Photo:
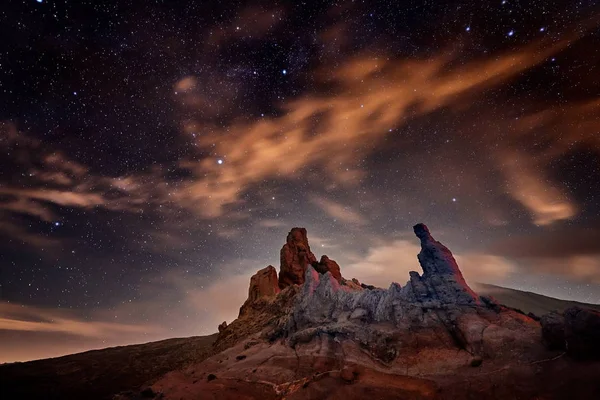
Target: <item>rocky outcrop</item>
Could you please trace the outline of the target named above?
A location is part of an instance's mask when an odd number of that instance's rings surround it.
[[[325,255],[323,255],[318,263],[315,263],[314,266],[315,270],[320,273],[323,274],[330,272],[333,277],[340,283],[342,283],[342,277],[339,265],[335,261],[330,259]]]
[[[209,359],[166,377],[152,387],[167,399],[212,397],[217,398],[238,398],[241,392],[253,398],[270,399],[336,398],[437,399],[588,398],[600,388],[596,374],[585,367],[573,369],[573,361],[542,346],[540,323],[528,316],[499,304],[493,298],[477,296],[467,284],[451,252],[432,237],[425,224],[417,224],[414,230],[421,243],[421,250],[417,257],[423,272],[411,272],[407,284],[392,283],[386,290],[343,278],[338,264],[324,255],[318,263],[310,251],[305,229],[293,228],[281,252],[281,270],[277,281],[274,268],[269,266],[252,277],[249,296],[238,318],[220,332],[215,344],[215,355]],[[597,332],[598,315],[578,310],[543,320],[558,345],[565,345],[577,352],[593,352],[600,340],[588,332]],[[560,382],[566,372],[577,377],[577,387],[567,387]],[[209,373],[219,377],[208,382]]]
[[[423,271],[422,277],[416,272],[410,272],[411,282],[411,286],[415,289],[414,293],[417,300],[422,301],[427,298],[444,303],[469,305],[470,304],[479,304],[480,300],[473,290],[468,286],[450,250],[432,237],[426,225],[421,223],[414,226],[413,229],[421,244],[421,250],[417,257]]]
[[[572,307],[564,311],[565,327],[565,336],[567,351],[572,355],[578,358],[600,360],[600,312],[594,310],[577,307]]]
[[[316,263],[316,258],[310,249],[308,242],[306,229],[296,227],[289,232],[286,239],[286,244],[281,248],[280,257],[279,288],[281,289],[294,284],[299,285],[304,283],[304,278],[307,266]]]
[[[563,350],[566,348],[565,331],[565,325],[564,316],[558,313],[555,312],[549,313],[542,316],[540,321],[542,329],[542,335],[545,345],[551,350]]]
[[[555,312],[544,315],[541,319],[542,333],[544,341],[547,347],[552,350],[564,350],[570,355],[579,359],[589,359],[600,360],[600,312],[594,310],[577,307],[572,307],[565,310],[562,315]]]
[[[251,304],[263,297],[268,297],[277,295],[280,292],[276,269],[270,265],[260,270],[251,277],[247,300],[240,309],[240,315],[244,314]]]

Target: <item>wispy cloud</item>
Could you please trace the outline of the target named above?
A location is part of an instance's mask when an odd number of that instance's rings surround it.
[[[88,321],[75,317],[64,311],[45,309],[22,305],[19,305],[3,302],[0,305],[0,329],[15,331],[46,332],[53,332],[90,337],[103,338],[107,338],[125,334],[138,333],[156,333],[162,329],[158,326],[149,324],[145,325],[97,321]]]
[[[310,201],[328,214],[333,219],[345,223],[356,225],[363,225],[367,223],[367,219],[349,206],[341,204],[340,202],[334,201],[321,196],[313,195],[309,197]]]

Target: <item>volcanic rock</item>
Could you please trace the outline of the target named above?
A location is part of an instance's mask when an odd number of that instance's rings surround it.
[[[577,307],[568,308],[564,313],[564,321],[565,325],[564,330],[567,350],[569,354],[577,358],[600,360],[600,312],[594,310]]]
[[[593,359],[600,360],[600,312],[594,310],[581,308],[576,306],[566,309],[562,315],[555,312],[547,314],[541,317],[542,333],[545,345],[551,350],[565,350],[571,356],[580,359]]]
[[[223,331],[227,328],[227,323],[228,322],[224,321],[218,326],[218,331],[219,333]]]
[[[420,223],[413,227],[416,236],[420,239],[421,245],[421,250],[417,257],[423,270],[423,277],[422,281],[418,279],[418,274],[411,273],[411,283],[415,279],[417,285],[424,284],[430,297],[437,299],[444,303],[461,304],[472,304],[480,302],[477,295],[467,284],[450,250],[432,237],[426,225]],[[421,291],[421,287],[417,290]]]
[[[408,284],[391,283],[388,289],[364,286],[356,280],[344,280],[337,264],[324,256],[319,263],[310,251],[305,228],[292,228],[281,251],[281,268],[276,291],[273,267],[268,267],[252,277],[248,298],[236,320],[220,333],[215,343],[215,355],[185,370],[173,372],[156,383],[153,389],[164,394],[165,399],[194,398],[237,398],[241,392],[247,394],[247,398],[282,399],[324,398],[436,399],[561,398],[552,396],[552,385],[560,385],[562,371],[570,371],[571,364],[549,353],[542,344],[540,324],[532,318],[501,305],[490,298],[480,299],[467,284],[451,252],[432,237],[425,224],[417,224],[414,230],[421,243],[421,250],[417,258],[424,273],[411,272]],[[572,342],[575,349],[594,349],[592,340],[581,332],[595,331],[597,316],[579,311],[565,316],[578,340]],[[576,373],[586,377],[577,386],[564,389],[561,394],[583,393],[579,398],[600,389],[600,384],[586,368],[579,368]],[[219,376],[219,385],[199,378],[210,372]],[[543,368],[557,360],[551,369]]]
[[[276,269],[270,265],[260,270],[251,277],[247,300],[242,306],[240,310],[240,315],[244,313],[252,303],[254,303],[262,297],[267,297],[274,296],[280,292],[278,284],[277,274]]]
[[[565,331],[565,323],[564,316],[558,313],[555,312],[549,313],[542,316],[540,321],[542,329],[542,335],[545,345],[551,350],[563,350],[566,348]]]
[[[286,239],[286,244],[281,248],[280,257],[279,288],[282,289],[293,284],[299,285],[304,283],[304,278],[307,266],[316,263],[316,258],[310,249],[308,242],[306,229],[295,227],[289,232]]]
[[[335,279],[340,283],[342,282],[342,276],[340,270],[340,266],[335,261],[330,259],[325,255],[323,255],[318,263],[315,263],[314,266],[315,270],[320,273],[323,274],[330,272]]]

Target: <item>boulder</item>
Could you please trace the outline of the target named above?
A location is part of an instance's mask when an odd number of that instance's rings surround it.
[[[600,312],[594,310],[577,307],[568,308],[564,313],[564,332],[567,350],[570,356],[582,359],[587,359],[600,360]]]
[[[220,333],[224,331],[227,327],[227,323],[228,322],[224,321],[218,326],[218,332]]]
[[[542,329],[542,336],[544,343],[549,350],[563,350],[566,348],[565,331],[565,321],[563,316],[555,312],[553,312],[542,316],[540,321]]]

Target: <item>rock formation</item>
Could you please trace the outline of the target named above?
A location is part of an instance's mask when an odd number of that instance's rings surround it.
[[[273,266],[270,265],[259,271],[251,277],[248,294],[248,298],[240,310],[240,315],[244,313],[247,308],[261,298],[264,297],[274,296],[280,292],[278,284],[277,271]]]
[[[303,283],[307,266],[316,262],[316,258],[310,249],[307,237],[307,232],[305,228],[294,228],[287,234],[286,243],[281,250],[280,255],[279,287],[282,289],[290,285],[294,284],[298,285]]]
[[[493,299],[479,296],[468,286],[452,254],[445,246],[434,239],[425,225],[417,224],[413,229],[422,246],[417,257],[423,272],[410,272],[409,280],[404,286],[394,282],[386,290],[343,278],[338,264],[324,255],[318,263],[310,249],[305,228],[292,228],[281,251],[281,263],[278,279],[274,267],[269,266],[257,272],[251,279],[249,293],[237,319],[222,328],[214,345],[214,356],[183,371],[174,372],[152,386],[153,391],[167,399],[192,398],[238,398],[239,393],[251,393],[248,398],[281,399],[327,398],[436,399],[560,398],[567,395],[571,398],[584,397],[600,390],[596,374],[589,367],[579,368],[543,346],[540,323],[524,314],[496,303]],[[559,348],[565,343],[576,351],[596,351],[600,342],[595,335],[592,340],[586,333],[598,331],[600,315],[581,311],[574,311],[553,319],[551,331],[566,338],[553,340]],[[565,387],[558,378],[577,370],[577,387]],[[559,363],[547,369],[543,366],[555,360]]]
[[[330,272],[333,277],[340,283],[342,282],[342,277],[339,265],[335,261],[328,258],[329,256],[323,255],[318,263],[313,264],[316,271],[323,274]]]
[[[423,275],[421,278],[417,272],[410,272],[411,284],[415,289],[415,296],[424,296],[441,301],[442,303],[463,304],[471,304],[480,302],[477,295],[474,292],[467,284],[450,250],[432,237],[426,225],[421,223],[414,226],[413,229],[416,235],[420,239],[421,245],[421,250],[417,257],[423,270]]]
[[[570,355],[579,359],[591,359],[600,360],[600,312],[588,309],[583,309],[579,307],[572,307],[565,310],[562,315],[556,312],[545,315],[541,318],[542,333],[545,343],[549,349],[565,350]]]

